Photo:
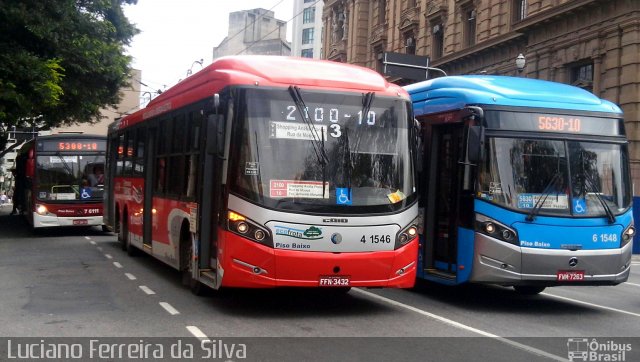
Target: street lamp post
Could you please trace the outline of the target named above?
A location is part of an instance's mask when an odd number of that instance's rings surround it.
[[[526,62],[525,56],[521,53],[516,57],[515,61],[517,69],[519,74],[521,74],[525,68]]]

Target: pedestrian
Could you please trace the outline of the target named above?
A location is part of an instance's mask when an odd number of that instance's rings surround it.
[[[2,194],[0,196],[0,208],[3,208],[8,199],[6,194],[3,191]]]

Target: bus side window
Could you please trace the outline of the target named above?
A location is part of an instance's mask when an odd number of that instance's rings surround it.
[[[166,158],[162,157],[158,157],[157,161],[156,170],[157,168],[155,186],[155,191],[159,193],[164,193],[165,191],[166,169]]]

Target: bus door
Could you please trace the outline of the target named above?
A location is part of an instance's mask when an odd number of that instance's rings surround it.
[[[153,152],[156,148],[156,144],[157,128],[153,127],[148,130],[147,135],[146,149],[144,155],[144,181],[143,222],[143,245],[150,247],[152,247],[152,226],[153,222],[152,218],[153,204],[153,192],[155,165]]]
[[[460,193],[464,164],[460,162],[464,154],[464,126],[461,122],[454,124],[447,124],[433,125],[430,134],[430,144],[429,169],[427,182],[427,210],[425,220],[425,245],[424,256],[426,273],[447,279],[455,280],[457,272],[457,233]]]

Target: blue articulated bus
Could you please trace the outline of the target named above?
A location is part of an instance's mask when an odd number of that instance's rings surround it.
[[[406,86],[412,100],[415,115],[421,127],[422,143],[420,178],[422,226],[421,230],[418,278],[454,285],[469,282],[512,286],[522,294],[537,294],[546,287],[564,285],[615,285],[628,280],[634,230],[632,214],[632,189],[622,111],[619,107],[582,89],[564,84],[532,79],[500,76],[470,76],[443,77]]]

